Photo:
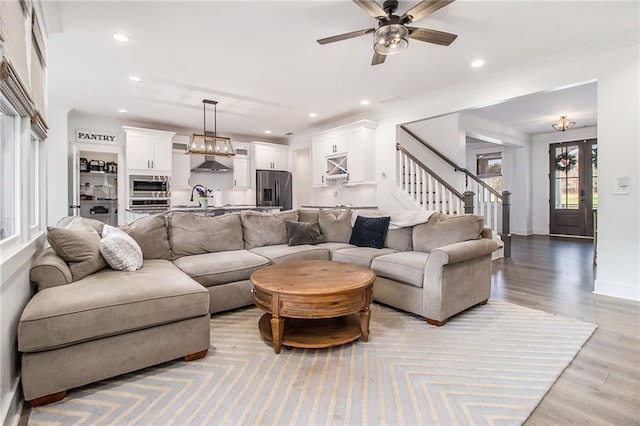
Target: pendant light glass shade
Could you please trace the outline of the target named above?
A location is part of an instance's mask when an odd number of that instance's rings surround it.
[[[230,138],[218,136],[216,133],[217,121],[217,113],[216,109],[217,101],[214,101],[203,99],[203,134],[193,134],[189,143],[188,150],[188,154],[218,155],[230,157],[235,155],[235,153]],[[207,132],[206,127],[206,104],[214,104],[214,132]]]
[[[567,116],[561,116],[558,122],[553,124],[552,123],[552,127],[558,131],[565,131],[569,129],[573,128],[576,123],[568,119]]]
[[[400,24],[389,24],[378,28],[375,32],[374,37],[374,49],[376,53],[383,55],[391,55],[400,53],[408,48],[408,42],[407,37],[409,36],[409,32],[407,28]]]

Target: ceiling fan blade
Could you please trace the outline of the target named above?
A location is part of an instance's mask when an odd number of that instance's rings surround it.
[[[373,66],[378,65],[384,63],[385,59],[386,59],[386,55],[382,55],[377,53],[378,52],[374,52],[374,53],[371,64]]]
[[[378,3],[373,0],[353,0],[354,4],[355,3],[376,19],[387,18],[388,16],[387,14]]]
[[[317,40],[318,43],[322,45],[352,38],[364,35],[371,33],[375,31],[372,27],[371,29],[367,29],[355,31],[343,34],[325,38]]]
[[[423,18],[446,6],[456,0],[424,0],[415,6],[405,13],[400,17],[400,21],[404,24],[413,22]]]
[[[457,37],[457,35],[445,32],[429,29],[411,27],[407,27],[410,33],[409,36],[410,38],[425,42],[431,43],[444,46],[449,46]]]

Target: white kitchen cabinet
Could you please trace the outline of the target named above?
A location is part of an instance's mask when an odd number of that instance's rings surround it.
[[[347,154],[348,174],[349,176],[347,184],[375,183],[375,166],[374,168],[375,151],[374,147],[375,141],[375,129],[364,126],[358,126],[358,127],[347,131],[347,139],[348,149]]]
[[[256,169],[271,170],[288,170],[287,164],[288,150],[286,146],[265,143],[253,142],[253,156],[255,167]]]
[[[312,186],[323,186],[330,182],[341,182],[347,185],[367,184],[375,183],[375,133],[376,123],[369,120],[363,120],[334,129],[312,136],[311,142],[312,148]]]
[[[186,154],[184,150],[173,150],[172,155],[171,182],[172,188],[177,189],[184,188],[191,188],[190,169],[190,156]]]
[[[245,156],[236,155],[233,159],[234,188],[243,189],[250,188],[249,163],[249,159]]]
[[[347,131],[337,131],[329,134],[326,138],[324,143],[325,147],[325,152],[327,156],[346,153],[348,150],[348,146]]]
[[[326,186],[325,177],[327,169],[326,166],[326,142],[327,138],[323,137],[318,137],[316,138],[312,138],[311,152],[312,162],[312,186]]]
[[[175,132],[171,132],[131,127],[123,126],[126,134],[126,156],[125,161],[127,170],[129,174],[171,175],[172,163],[172,138]]]

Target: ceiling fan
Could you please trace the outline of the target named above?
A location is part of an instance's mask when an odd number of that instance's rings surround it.
[[[430,29],[411,27],[406,25],[423,18],[446,6],[456,0],[424,0],[400,16],[394,14],[398,7],[398,0],[385,0],[382,7],[375,0],[352,0],[378,21],[378,27],[356,31],[317,40],[318,43],[322,45],[374,33],[374,53],[371,65],[376,65],[384,63],[386,56],[403,52],[408,46],[408,38],[439,45],[448,46],[456,39],[458,35]]]

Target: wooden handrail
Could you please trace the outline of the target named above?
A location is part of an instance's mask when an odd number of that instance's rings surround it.
[[[410,130],[403,125],[401,125],[400,128],[413,138],[435,154],[448,164],[452,166],[456,172],[463,172],[467,178],[470,178],[499,199],[502,200],[503,198],[502,194],[491,187],[474,174],[467,169],[459,166],[427,142],[422,139]]]
[[[464,197],[459,191],[454,188],[432,170],[427,166],[415,157],[397,142],[396,147],[397,150],[402,152],[409,158],[417,164],[424,169],[446,188],[458,198],[463,201]]]

